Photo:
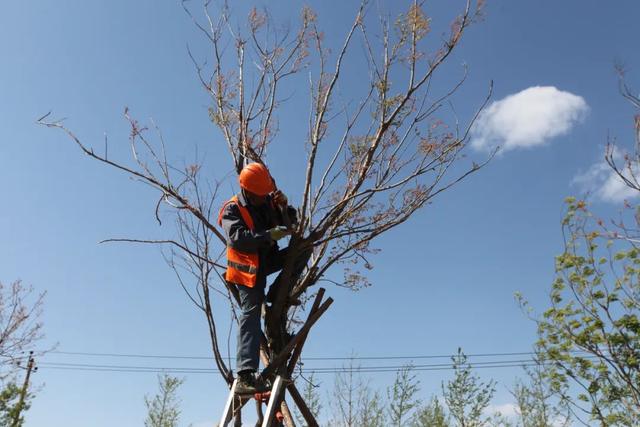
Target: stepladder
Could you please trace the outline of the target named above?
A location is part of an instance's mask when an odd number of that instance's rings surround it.
[[[292,374],[301,354],[302,349],[311,328],[334,301],[330,297],[323,301],[325,289],[319,288],[306,320],[302,326],[297,330],[296,334],[291,336],[283,347],[269,357],[265,353],[261,353],[265,367],[260,374],[261,378],[273,379],[269,391],[252,395],[241,395],[237,393],[238,383],[236,378],[232,383],[221,420],[217,427],[227,427],[233,418],[235,427],[242,427],[241,409],[250,399],[255,399],[258,416],[256,427],[280,427],[285,421],[287,425],[295,425],[285,398],[285,389],[297,407],[300,413],[309,427],[318,427],[318,422],[302,396],[291,379]],[[262,411],[262,403],[267,403],[267,409],[264,415]]]
[[[234,419],[234,427],[241,427],[241,409],[250,399],[255,399],[258,418],[255,427],[279,427],[284,426],[283,421],[283,416],[279,409],[280,405],[282,401],[285,388],[288,380],[278,375],[272,385],[271,390],[264,392],[251,395],[239,395],[236,391],[238,379],[235,379],[230,389],[229,395],[225,404],[223,414],[217,427],[227,427],[232,419]],[[267,403],[266,413],[263,414],[262,407],[262,403]]]

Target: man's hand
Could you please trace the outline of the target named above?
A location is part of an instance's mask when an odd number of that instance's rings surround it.
[[[291,231],[286,228],[287,227],[282,226],[278,226],[268,230],[270,236],[273,241],[277,241],[285,237],[286,236],[291,234]]]
[[[279,207],[286,208],[288,205],[288,200],[286,196],[282,191],[278,190],[277,190],[272,193],[272,199],[275,205]]]

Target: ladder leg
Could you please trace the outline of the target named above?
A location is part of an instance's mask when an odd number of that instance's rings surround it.
[[[263,422],[262,427],[271,427],[273,420],[278,409],[279,408],[281,399],[284,391],[285,381],[281,376],[277,376],[272,389],[266,413]]]
[[[230,420],[233,414],[235,397],[235,391],[237,383],[237,379],[235,379],[232,385],[227,401],[225,405],[223,414],[218,427],[226,427]]]

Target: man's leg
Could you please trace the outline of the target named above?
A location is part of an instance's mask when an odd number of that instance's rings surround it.
[[[267,276],[279,271],[283,268],[284,262],[288,252],[288,247],[274,252],[270,258],[268,263],[266,266],[266,272]],[[280,282],[277,279],[269,288],[267,293],[266,300],[268,303],[272,303],[274,301],[277,291],[277,287],[273,285]]]
[[[267,276],[279,271],[283,268],[286,257],[288,253],[289,247],[280,249],[271,253],[267,260],[265,272]]]
[[[257,371],[259,367],[259,350],[261,331],[261,307],[264,300],[264,290],[261,286],[252,288],[240,285],[237,287],[239,292],[241,307],[237,344],[237,361],[236,368],[238,373],[245,371]]]
[[[284,261],[288,253],[288,247],[278,251],[276,258],[275,256],[269,266],[270,267],[267,274],[271,274],[282,269],[283,267]],[[310,255],[311,255],[312,249],[310,248],[304,252],[298,257],[294,266],[293,276],[296,277],[300,275],[306,266]],[[272,303],[274,300],[277,293],[280,281],[276,279],[271,285],[267,294],[266,301]],[[296,305],[300,304],[300,302],[296,300],[297,304]]]

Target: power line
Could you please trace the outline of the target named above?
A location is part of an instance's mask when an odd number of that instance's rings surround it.
[[[166,370],[190,370],[196,372],[217,372],[217,370],[210,368],[180,367],[164,366],[141,366],[119,365],[87,364],[83,363],[44,362],[40,366],[80,368],[90,368],[109,369],[109,368],[138,370],[150,369],[163,371]],[[407,365],[360,366],[354,367],[304,367],[304,364],[302,370],[317,372],[333,372],[337,371],[344,372],[352,371],[356,372],[366,370],[398,370],[405,369]],[[495,361],[471,363],[469,365],[473,367],[488,366],[507,364],[512,364],[535,363],[530,359],[514,360]],[[411,365],[411,369],[449,368],[453,366],[449,363],[440,363],[438,364],[431,364]]]
[[[155,368],[151,367],[147,368],[143,367],[138,368],[100,367],[78,367],[43,365],[40,369],[102,372],[142,373],[172,373],[195,374],[218,374],[218,371],[214,369],[203,369],[197,370],[190,368]],[[534,362],[520,364],[501,364],[481,366],[472,366],[472,369],[501,368],[519,368],[536,366]],[[353,373],[380,373],[397,372],[401,369],[381,369],[374,367],[370,368],[353,369]],[[322,374],[331,374],[346,373],[350,370],[338,368],[334,370],[327,370],[319,371],[312,368],[302,369],[302,373],[309,374],[313,373]],[[453,370],[453,367],[432,367],[414,368],[413,371],[432,371]]]
[[[95,357],[141,358],[160,359],[208,360],[212,360],[212,356],[193,356],[171,355],[138,354],[124,353],[108,353],[86,352],[56,351],[52,351],[47,354],[73,355]],[[419,355],[397,356],[346,356],[303,357],[303,359],[308,361],[315,360],[346,360],[401,360],[440,359],[449,359],[456,354],[449,354],[447,355]],[[536,354],[535,352],[505,352],[503,353],[488,353],[466,354],[467,358],[500,357],[523,356],[532,356]],[[577,353],[583,353],[579,350]]]
[[[142,358],[165,359],[181,359],[204,360],[212,360],[211,356],[207,357],[203,356],[189,356],[167,355],[134,354],[110,353],[82,352],[56,351],[52,351],[48,354],[73,355],[96,357],[109,357],[132,358]]]
[[[413,371],[442,371],[455,369],[452,362],[442,363],[422,363],[414,364],[413,360],[450,359],[456,355],[420,355],[404,356],[389,356],[359,356],[339,357],[335,356],[315,357],[305,357],[303,361],[363,361],[368,360],[375,361],[410,360],[409,364],[391,364],[356,366],[307,366],[303,363],[296,371],[306,374],[315,373],[319,374],[360,373],[380,373],[397,372],[410,366]],[[43,369],[100,372],[148,373],[201,374],[218,374],[218,369],[177,366],[159,366],[87,363],[77,362],[51,362],[44,360],[39,364]],[[472,369],[487,369],[494,368],[499,369],[533,367],[538,363],[534,358],[536,352],[497,352],[493,353],[480,353],[466,355],[467,361],[463,366],[468,366]],[[64,356],[76,356],[112,358],[173,360],[201,360],[212,361],[212,357],[200,356],[120,353],[78,352],[66,351],[53,351],[46,353]],[[471,361],[472,358],[498,358],[498,360]],[[586,353],[584,358],[591,358],[595,357],[583,351],[572,351],[573,354]]]
[[[163,373],[161,372],[201,374],[214,374],[218,372],[216,369],[210,368],[177,367],[173,366],[146,366],[112,365],[77,363],[49,362],[41,362],[40,367],[47,369],[71,370],[82,371],[131,372]],[[350,372],[359,373],[372,373],[395,372],[406,369],[408,365],[391,365],[347,367],[306,367],[300,369],[305,373],[346,373]],[[469,363],[464,364],[472,369],[527,367],[534,366],[538,363],[532,359],[518,359],[516,360],[503,360]],[[427,371],[450,370],[455,369],[451,363],[438,363],[434,364],[427,364],[411,365],[412,371]]]

